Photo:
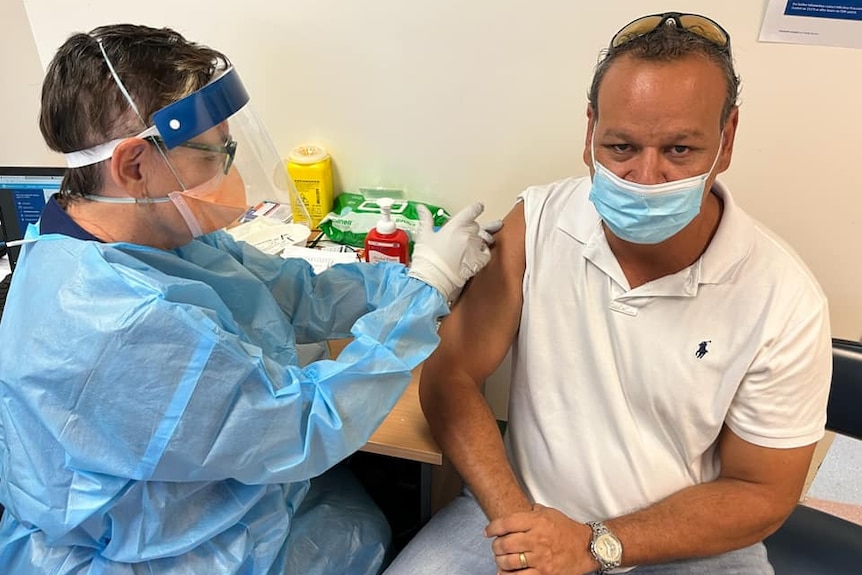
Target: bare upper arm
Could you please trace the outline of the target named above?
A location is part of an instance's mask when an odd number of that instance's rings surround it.
[[[793,448],[772,448],[759,446],[744,440],[725,426],[719,437],[719,452],[721,463],[721,478],[734,479],[765,487],[770,496],[775,498],[776,503],[786,508],[788,512],[799,499],[815,448],[816,444]]]
[[[490,263],[468,283],[450,315],[443,319],[440,329],[441,344],[423,366],[423,382],[451,381],[454,373],[480,384],[496,369],[505,357],[519,326],[522,300],[522,284],[525,267],[525,251],[524,247],[525,225],[523,203],[519,202],[506,216],[502,229],[496,234]]]

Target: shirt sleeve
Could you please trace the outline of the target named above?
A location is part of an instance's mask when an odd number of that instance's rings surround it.
[[[830,389],[832,366],[831,340],[828,311],[825,299],[820,298],[819,302],[807,305],[802,301],[798,301],[787,327],[769,338],[755,358],[737,392],[727,416],[726,423],[734,433],[750,443],[771,448],[793,448],[812,444],[823,437],[826,420],[826,407]]]

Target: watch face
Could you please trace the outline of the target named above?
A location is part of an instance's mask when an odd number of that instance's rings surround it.
[[[594,548],[597,555],[606,562],[610,563],[619,561],[621,558],[622,548],[620,543],[616,537],[608,533],[606,533],[601,535],[596,539]]]

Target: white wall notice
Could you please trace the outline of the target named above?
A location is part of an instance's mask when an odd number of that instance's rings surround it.
[[[795,0],[769,0],[759,38],[761,41],[858,48],[862,48],[862,0],[807,1]]]

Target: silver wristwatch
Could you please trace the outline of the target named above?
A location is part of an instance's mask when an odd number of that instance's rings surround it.
[[[613,569],[621,565],[622,551],[623,549],[622,544],[618,537],[609,530],[603,522],[590,522],[586,524],[592,529],[592,537],[589,546],[589,550],[600,566],[599,573],[604,574]]]

